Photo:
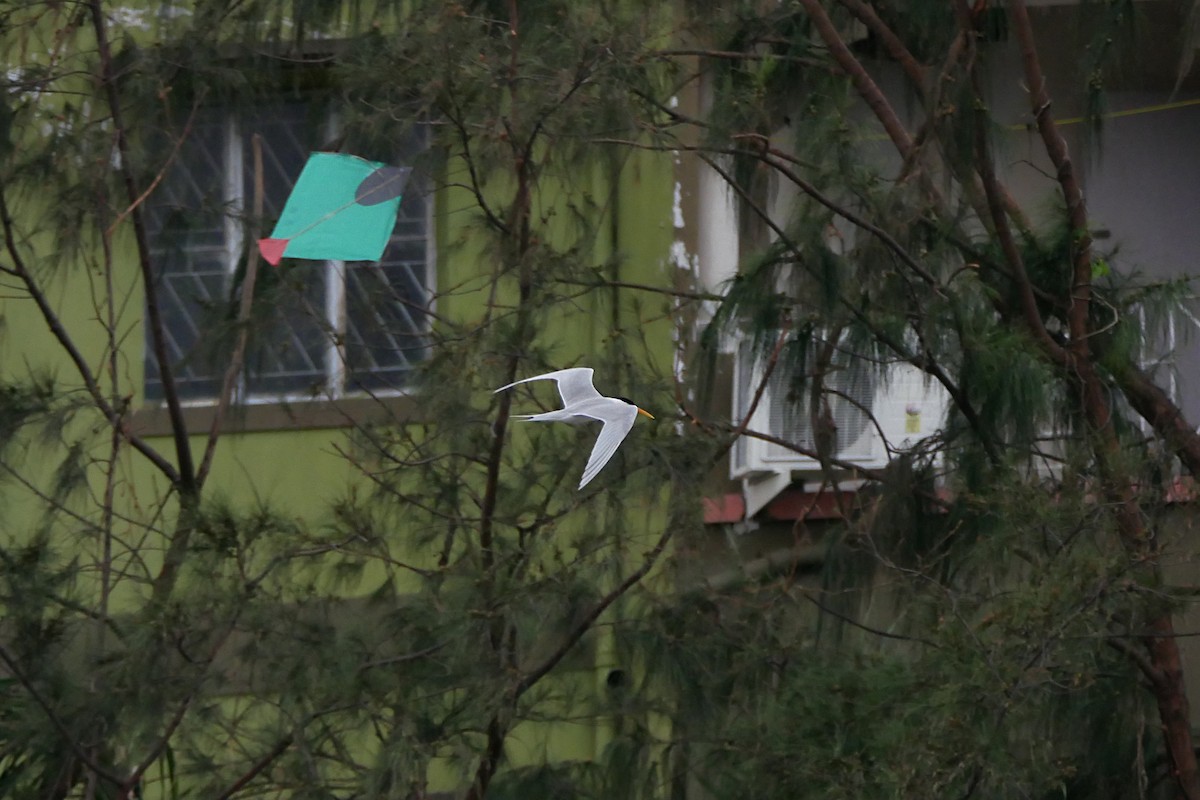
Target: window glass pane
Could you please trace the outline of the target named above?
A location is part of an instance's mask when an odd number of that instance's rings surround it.
[[[275,268],[260,264],[259,285],[256,289],[256,303],[246,361],[246,387],[250,394],[268,396],[288,395],[321,396],[326,390],[325,352],[331,337],[324,323],[325,274],[329,268],[324,262],[288,261]]]
[[[402,389],[407,383],[413,367],[426,356],[428,317],[425,311],[432,298],[427,286],[428,236],[428,197],[419,174],[413,173],[408,183],[389,245],[379,264],[347,264],[345,327],[346,392]],[[418,127],[403,137],[399,143],[363,142],[364,151],[395,165],[413,165],[426,145],[427,131]],[[378,156],[390,149],[392,156]]]
[[[382,260],[376,265],[359,263],[347,265],[345,353],[348,391],[396,389],[403,387],[413,366],[425,356],[427,320],[425,310],[430,300],[425,284],[426,266],[426,197],[411,187],[401,205],[397,226]]]
[[[261,136],[263,159],[264,217],[259,230],[268,236],[311,150],[320,145],[321,126],[315,123],[305,104],[294,102],[237,114],[215,110],[202,114],[147,206],[146,219],[158,281],[156,288],[180,394],[183,399],[215,398],[236,336],[236,290],[243,276],[249,218],[256,184],[252,143],[253,134]],[[277,270],[261,265],[257,301],[246,358],[246,387],[251,393],[274,394],[309,393],[315,385],[324,389],[326,333],[323,321],[325,288],[323,272],[287,262]],[[147,342],[146,395],[150,400],[162,398],[162,384]]]
[[[257,133],[262,139],[264,183],[264,236],[269,235],[310,153],[320,147],[323,132],[321,121],[310,117],[307,104],[296,102],[274,106],[270,110],[248,114],[243,118],[241,126],[243,173],[243,189],[246,210],[252,209],[255,183],[252,136]]]
[[[157,280],[157,288],[168,353],[182,398],[205,397],[216,393],[215,367],[224,359],[216,347],[200,348],[201,334],[217,325],[225,291],[226,262],[225,223],[228,202],[224,192],[224,176],[226,167],[224,122],[217,117],[199,118],[146,208],[146,227]],[[146,394],[149,399],[162,398],[162,382],[147,340]]]
[[[253,395],[321,395],[327,389],[325,355],[331,338],[325,321],[326,267],[324,263],[286,259],[276,268],[261,262],[253,330],[254,346],[246,353],[246,388]],[[322,145],[323,126],[304,103],[289,103],[246,117],[240,127],[243,158],[243,189],[246,209],[252,209],[255,183],[252,136],[257,133],[261,138],[263,158],[264,210],[262,236],[269,235],[310,153]]]

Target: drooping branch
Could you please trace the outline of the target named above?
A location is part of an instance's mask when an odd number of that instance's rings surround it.
[[[92,402],[113,428],[119,430],[135,449],[143,455],[174,485],[180,481],[180,473],[158,451],[128,429],[124,416],[126,409],[114,407],[106,397],[94,373],[60,318],[19,250],[14,222],[7,204],[4,187],[0,185],[0,225],[3,229],[6,249],[13,266],[4,270],[21,281],[26,292],[36,305],[43,320],[56,340],[75,368]]]
[[[763,158],[763,162],[774,169],[804,193],[845,220],[875,237],[909,269],[926,284],[936,291],[940,291],[940,284],[936,277],[931,273],[889,233],[868,220],[830,198],[784,163],[788,157],[772,147]]]
[[[765,164],[778,171],[803,192],[838,216],[876,237],[899,259],[909,267],[923,282],[935,291],[942,291],[939,282],[890,234],[826,195],[792,169],[795,159],[775,148],[767,147],[750,153]],[[847,302],[846,307],[859,322],[868,326],[876,337],[901,358],[934,378],[946,389],[956,406],[979,437],[989,458],[994,462],[998,460],[994,444],[984,430],[977,413],[966,394],[937,363],[930,359],[916,357],[904,346],[871,322],[869,318]],[[791,242],[788,234],[738,183],[718,162],[700,150],[701,159],[731,186],[750,210],[772,229],[782,242]],[[767,379],[779,354],[777,348],[768,364],[768,369],[741,426],[743,431],[759,401]],[[723,450],[717,453],[716,458],[720,457]],[[745,151],[735,151],[745,156]],[[792,244],[792,250],[800,250]]]

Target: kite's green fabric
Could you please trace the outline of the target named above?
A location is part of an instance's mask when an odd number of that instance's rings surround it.
[[[393,230],[402,194],[410,169],[396,168],[350,155],[318,152],[312,153],[296,183],[270,238],[259,240],[260,251],[269,263],[276,264],[283,257],[322,260],[378,261],[382,256]]]

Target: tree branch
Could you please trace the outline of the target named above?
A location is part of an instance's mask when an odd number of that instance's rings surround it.
[[[198,490],[186,425],[166,348],[164,327],[155,290],[155,283],[147,236],[139,202],[139,196],[130,167],[131,161],[119,94],[112,65],[112,54],[101,0],[89,0],[89,7],[97,42],[99,61],[99,77],[106,94],[119,160],[118,172],[124,184],[130,205],[129,214],[133,225],[140,269],[146,297],[147,322],[150,330],[152,350],[162,383],[175,446],[178,472],[176,481],[182,502],[186,505],[194,504]]]
[[[291,747],[295,740],[295,733],[289,733],[283,737],[255,763],[232,784],[215,797],[215,800],[228,800],[238,793],[255,778],[267,769],[284,753]]]
[[[257,273],[260,265],[260,254],[255,244],[259,238],[264,202],[264,187],[261,134],[255,133],[252,138],[254,177],[253,215],[249,232],[245,274],[242,282],[239,308],[237,317],[238,335],[233,353],[223,379],[220,393],[210,428],[205,449],[197,474],[196,480],[198,487],[203,485],[211,467],[224,416],[228,410],[236,382],[242,370],[249,334],[249,320],[253,304]]]
[[[846,73],[863,99],[882,124],[887,134],[897,149],[904,155],[912,150],[912,139],[880,89],[863,66],[853,54],[840,35],[819,0],[799,0],[801,4],[811,19],[820,37],[825,44],[834,60]]]
[[[1123,638],[1106,638],[1103,643],[1120,652],[1132,661],[1152,684],[1158,685],[1164,680],[1163,672],[1153,665],[1148,656]]]
[[[1075,173],[1066,144],[1050,112],[1051,104],[1037,54],[1033,31],[1024,0],[1016,0],[1010,4],[1010,15],[1016,37],[1019,42],[1032,111],[1047,154],[1056,168],[1057,176],[1064,198],[1071,227],[1073,262],[1073,281],[1070,307],[1068,313],[1068,326],[1073,339],[1084,339],[1087,334],[1092,275],[1091,237],[1086,206],[1081,186]]]
[[[53,308],[41,287],[33,276],[17,248],[14,224],[5,198],[4,187],[0,185],[0,224],[4,230],[6,250],[13,262],[12,268],[7,271],[22,281],[25,291],[34,302],[50,331],[74,366],[95,406],[114,428],[120,430],[123,437],[155,466],[174,485],[178,485],[180,478],[178,471],[156,450],[138,436],[129,431],[123,419],[125,409],[118,409],[111,405],[105,397],[93,372]]]
[[[763,372],[750,403],[739,423],[731,432],[726,444],[713,455],[710,461],[714,464],[720,460],[733,445],[737,438],[746,431],[764,395],[773,373],[777,366],[780,355],[789,335],[791,326],[790,317],[785,316],[780,329],[776,334],[777,339],[763,367]]]
[[[1111,372],[1123,395],[1138,414],[1149,423],[1154,431],[1160,435],[1192,475],[1200,478],[1200,437],[1195,426],[1187,419],[1177,403],[1141,369],[1134,364],[1127,362]]]
[[[1148,530],[1130,478],[1121,472],[1121,445],[1114,429],[1108,391],[1101,380],[1091,354],[1089,308],[1092,289],[1092,252],[1086,205],[1065,144],[1049,111],[1050,101],[1035,45],[1033,29],[1024,0],[1011,0],[1009,7],[1013,29],[1020,46],[1031,105],[1047,153],[1054,164],[1066,204],[1072,239],[1072,284],[1067,318],[1070,335],[1068,365],[1080,390],[1080,403],[1091,432],[1091,442],[1097,468],[1123,544],[1130,555],[1147,561],[1157,571],[1157,548],[1152,532]],[[1194,747],[1181,658],[1170,612],[1161,610],[1148,624],[1156,636],[1143,641],[1153,667],[1161,673],[1161,679],[1153,684],[1153,693],[1159,712],[1165,748],[1170,757],[1178,790],[1190,800],[1200,800],[1200,773]]]
[[[864,24],[876,37],[888,53],[901,67],[915,89],[927,100],[930,95],[926,77],[927,67],[920,64],[896,34],[878,15],[875,8],[862,0],[839,0],[839,2]]]
[[[653,546],[645,555],[641,566],[627,577],[616,587],[606,595],[572,628],[558,648],[539,665],[524,675],[515,688],[514,699],[518,698],[531,688],[555,667],[590,629],[596,621],[611,605],[648,574],[666,547],[672,537],[674,528],[668,525]]]
[[[982,182],[995,235],[1013,278],[1020,305],[1025,326],[1047,356],[1059,364],[1064,364],[1067,357],[1065,351],[1050,335],[1046,328],[1034,293],[1033,284],[1026,271],[1023,258],[1010,226],[992,163],[987,137],[987,110],[981,105],[976,111],[978,119],[974,125],[977,170]],[[972,76],[980,102],[982,105],[982,94],[977,73],[973,71]]]
[[[0,647],[0,659],[48,718],[58,733],[70,748],[75,756],[95,775],[117,787],[123,787],[126,781],[95,763],[88,755],[74,737],[50,704],[42,695],[20,668],[16,661],[2,644]]]

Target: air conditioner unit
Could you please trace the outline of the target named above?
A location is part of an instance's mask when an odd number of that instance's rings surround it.
[[[877,365],[854,355],[848,347],[838,347],[823,377],[824,399],[828,409],[817,420],[832,441],[831,454],[840,461],[865,468],[882,468],[895,451],[909,449],[934,432],[946,413],[946,392],[919,370],[907,364],[893,364],[882,375]],[[742,479],[749,517],[795,480],[822,480],[820,461],[777,442],[743,435],[735,443],[731,452],[731,478]],[[794,379],[793,371],[780,362],[767,381],[760,400],[747,425],[747,430],[765,434],[809,452],[817,451],[813,427],[811,381]],[[737,342],[734,357],[733,413],[735,425],[743,421],[763,380],[764,359],[745,338]],[[837,469],[841,477],[852,479],[845,469]]]

